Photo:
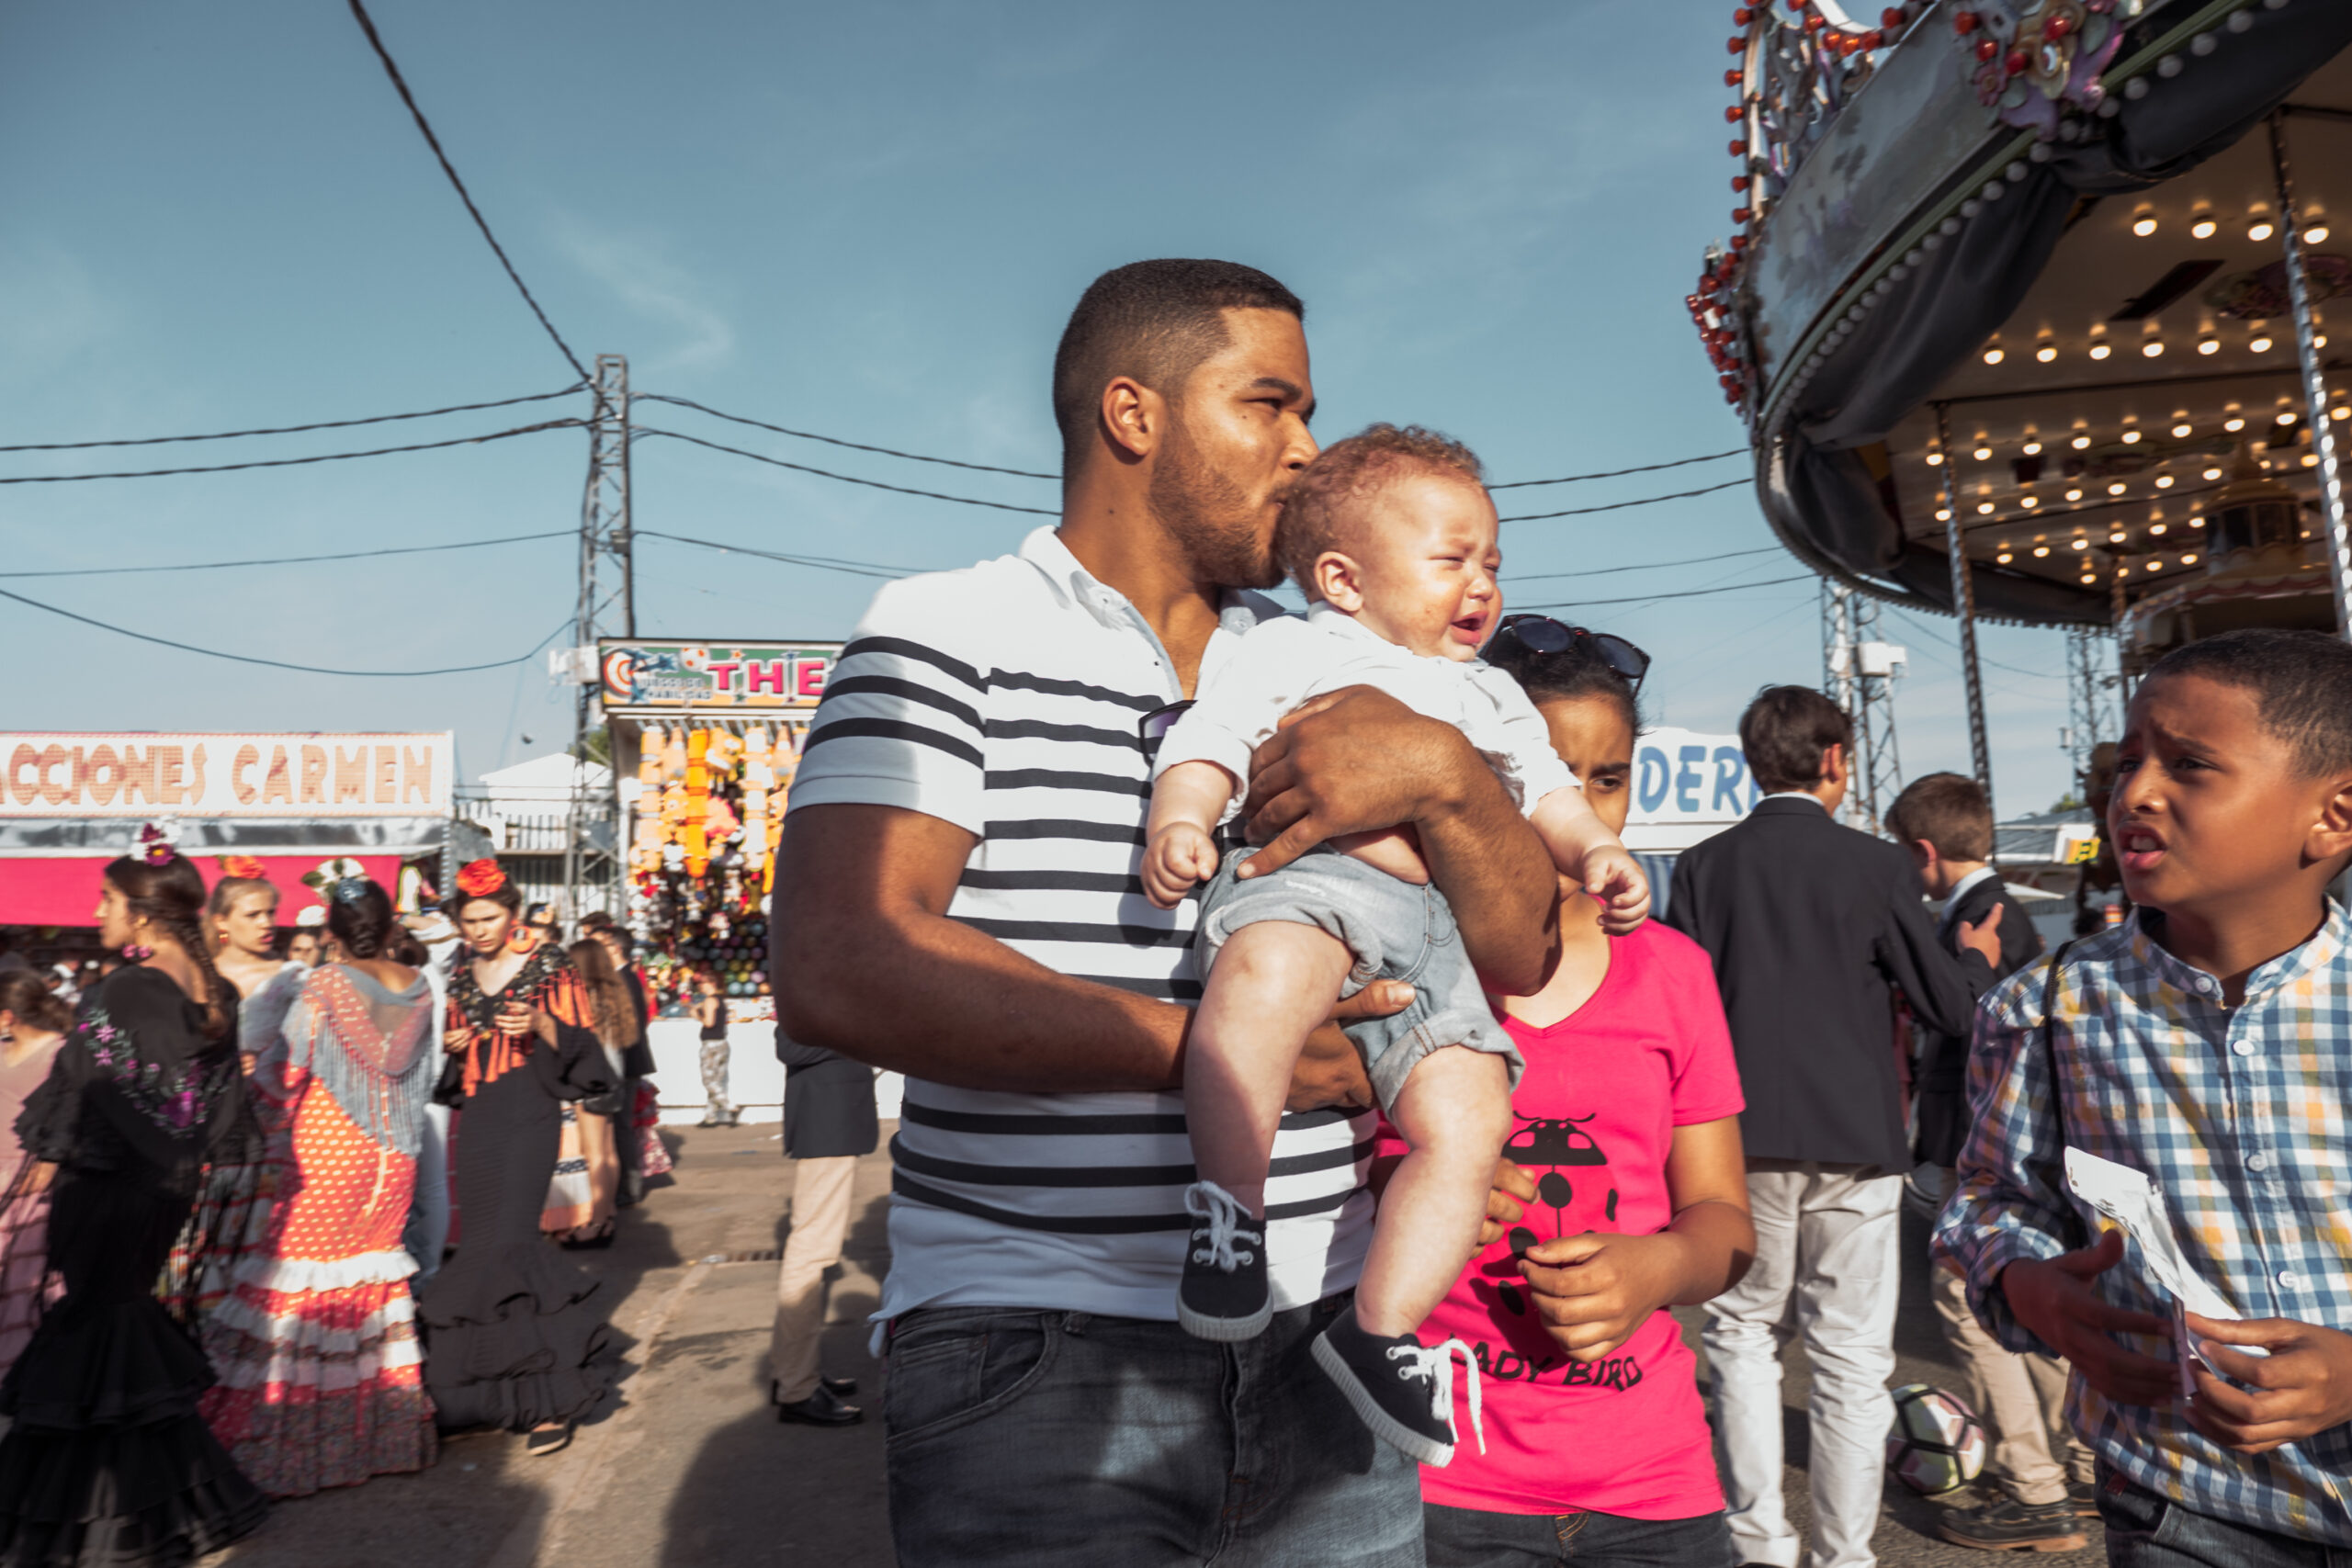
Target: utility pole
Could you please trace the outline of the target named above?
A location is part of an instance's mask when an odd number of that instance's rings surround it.
[[[2070,762],[2078,790],[2088,777],[2093,750],[2102,740],[2120,740],[2120,721],[2114,695],[2120,680],[2109,668],[2110,637],[2093,627],[2073,626],[2066,632],[2069,703],[2069,721],[2066,736]]]
[[[1880,639],[1878,602],[1826,578],[1822,588],[1825,691],[1850,718],[1854,736],[1851,778],[1842,817],[1849,824],[1875,834],[1882,830],[1881,815],[1900,787],[1901,767],[1892,703],[1893,683],[1907,662],[1907,650]]]
[[[604,862],[595,905],[609,908],[616,844],[598,856],[588,841],[595,822],[615,820],[612,798],[592,804],[585,780],[585,751],[600,685],[596,644],[600,635],[635,636],[629,457],[630,422],[628,367],[624,355],[599,355],[596,358],[588,468],[579,535],[579,581],[572,649],[556,660],[575,686],[575,727],[566,836],[565,883],[573,921],[591,905],[586,887],[597,858]]]

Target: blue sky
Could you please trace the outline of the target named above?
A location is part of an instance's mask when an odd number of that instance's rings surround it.
[[[1048,4],[621,6],[604,0],[378,0],[376,21],[508,251],[579,353],[627,353],[635,387],[849,439],[1029,469],[1056,464],[1046,383],[1057,332],[1095,273],[1148,254],[1217,254],[1265,266],[1306,298],[1324,433],[1383,419],[1435,424],[1476,446],[1501,480],[1687,457],[1742,444],[1682,310],[1702,244],[1729,228],[1722,4],[1110,7]],[[468,222],[345,7],[326,0],[200,6],[131,0],[112,6],[12,6],[0,36],[0,441],[65,441],[299,423],[555,390],[571,377]],[[540,533],[576,525],[586,438],[568,430],[475,447],[254,473],[0,488],[1,571],[192,562]],[[515,656],[566,621],[573,593],[571,546],[554,540],[372,562],[0,582],[63,607],[192,644],[338,668],[419,669]],[[1655,720],[1724,731],[1758,683],[1819,679],[1818,623],[1807,581],[1648,604],[1589,602],[1789,576],[1752,500],[1738,487],[1703,498],[1506,529],[1507,578],[1685,560],[1692,565],[1521,583],[1515,603],[1583,602],[1575,617],[1652,651]],[[25,728],[455,729],[469,774],[569,739],[569,704],[544,667],[394,682],[284,673],[154,649],[0,601],[0,620],[42,677],[12,690],[6,720]],[[634,455],[639,527],[911,568],[955,565],[1012,547],[1035,519],[837,484],[650,438]],[[844,636],[872,588],[868,581],[645,540],[639,556],[639,632],[718,637]],[[2061,633],[1988,628],[1988,684],[2002,811],[2040,810],[2065,787]],[[0,473],[77,472],[288,456],[474,434],[584,408],[584,399],[350,432],[89,454],[0,454]],[[1907,773],[1966,763],[1951,623],[1887,617],[1914,657],[1896,703]],[[639,420],[882,481],[1049,506],[1052,485],[851,454],[647,405]],[[1737,460],[1625,479],[1507,493],[1506,515],[1689,489],[1745,471]]]

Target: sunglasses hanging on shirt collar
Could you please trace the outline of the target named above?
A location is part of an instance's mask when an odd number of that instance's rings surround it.
[[[1568,625],[1545,615],[1520,614],[1504,616],[1495,634],[1495,641],[1510,638],[1532,655],[1555,655],[1566,651],[1579,641],[1586,642],[1607,666],[1638,690],[1651,662],[1650,656],[1623,637]]]

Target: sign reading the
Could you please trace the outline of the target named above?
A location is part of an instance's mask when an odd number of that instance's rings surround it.
[[[803,642],[770,645],[730,645],[606,638],[597,645],[602,705],[608,714],[650,716],[693,711],[810,711],[816,707],[842,645],[838,642]]]
[[[205,817],[264,818],[447,816],[451,803],[453,747],[449,734],[37,733],[0,731],[0,818]]]

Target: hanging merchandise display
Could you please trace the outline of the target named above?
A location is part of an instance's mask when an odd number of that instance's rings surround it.
[[[641,966],[663,1012],[684,1010],[707,976],[739,1022],[772,1019],[765,912],[789,790],[808,726],[841,645],[834,642],[737,646],[608,639],[600,645],[603,697],[628,852],[628,922],[639,941]]]

